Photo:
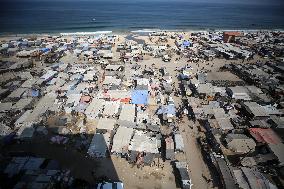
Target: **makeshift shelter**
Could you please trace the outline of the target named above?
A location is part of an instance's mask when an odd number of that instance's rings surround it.
[[[158,108],[157,114],[163,114],[163,120],[168,120],[166,121],[171,122],[172,120],[176,115],[176,110],[174,105],[164,105],[166,106],[162,106],[159,110]]]
[[[242,36],[244,35],[240,32],[234,31],[226,31],[224,32],[223,33],[223,41],[226,43],[235,42],[237,36],[238,37]]]
[[[228,87],[227,89],[227,93],[233,98],[237,100],[251,100],[251,96],[250,98],[248,89],[242,86],[237,86],[233,87]]]
[[[187,40],[185,40],[182,42],[182,46],[183,48],[187,48],[191,46],[191,42]]]
[[[97,128],[97,132],[103,131],[101,132],[108,131],[113,131],[114,129],[115,123],[116,125],[116,120],[114,119],[105,118],[101,118],[100,120],[99,118],[98,124],[96,130]]]
[[[155,154],[159,153],[158,148],[159,148],[159,144],[158,140],[154,137],[151,137],[147,136],[147,132],[146,134],[145,132],[136,130],[132,139],[130,143],[129,150],[131,151],[135,151],[149,153]]]
[[[96,118],[102,113],[105,102],[103,99],[98,99],[96,98],[92,100],[92,101],[87,108],[86,107],[85,114],[86,116],[88,121],[90,120],[94,120]]]
[[[52,79],[55,75],[56,74],[58,73],[56,71],[48,70],[47,73],[46,73],[39,78],[43,79],[44,81],[48,81]]]
[[[98,158],[99,157],[105,157],[108,149],[108,147],[110,143],[109,138],[110,140],[110,134],[108,133],[104,133],[106,134],[96,134],[94,135],[88,150],[88,153],[90,156]]]
[[[276,189],[277,187],[270,182],[263,174],[256,169],[254,168],[241,167],[240,169],[237,169],[233,171],[236,178],[237,183],[238,183],[240,188],[257,189],[261,188],[266,189]]]
[[[271,152],[274,156],[276,156],[277,159],[281,167],[282,166],[284,165],[284,152],[283,154],[284,149],[284,145],[283,143],[280,143],[276,144],[269,144],[268,146]]]
[[[120,120],[125,121],[134,122],[135,116],[135,105],[131,104],[123,104],[121,107],[121,112],[119,118]]]
[[[260,105],[255,102],[243,102],[241,103],[248,115],[255,119],[269,118],[269,114],[265,111],[264,107]]]
[[[3,102],[5,103],[0,103],[0,113],[3,112],[7,112],[11,110],[13,103],[11,102]]]
[[[226,140],[228,148],[233,151],[233,152],[242,154],[245,153],[254,152],[256,145],[256,144],[253,139],[250,138],[245,135],[241,134],[228,134]]]
[[[102,98],[106,98],[111,100],[112,101],[118,101],[126,103],[130,103],[129,102],[131,98],[131,92],[126,90],[106,90],[108,91],[100,92],[99,95],[102,95]]]
[[[269,144],[278,144],[282,142],[280,137],[271,129],[269,128],[265,129],[261,128],[250,128],[249,131],[251,135],[255,138],[257,142]]]
[[[234,128],[234,127],[231,122],[229,118],[216,118],[218,124],[221,130],[222,129],[224,131],[233,130]]]
[[[27,88],[18,88],[14,90],[7,98],[14,100],[15,99],[20,99],[24,94],[27,90]]]
[[[116,101],[106,101],[105,104],[104,109],[102,114],[105,116],[115,116],[118,112],[120,106],[120,102]]]
[[[216,158],[217,167],[221,177],[221,180],[223,184],[224,188],[233,189],[237,189],[237,188],[234,181],[232,174],[232,173],[229,166],[227,164],[225,160],[221,158]]]
[[[182,151],[180,152],[184,151],[184,144],[183,139],[181,134],[176,134],[174,135],[175,149],[177,151]]]
[[[131,102],[132,104],[143,105],[147,105],[148,103],[149,97],[148,90],[133,90],[131,94]]]
[[[11,109],[22,110],[23,110],[30,106],[30,105],[33,101],[33,98],[21,98],[18,102],[11,107]]]
[[[113,143],[111,152],[114,153],[122,154],[126,154],[128,151],[130,141],[133,134],[133,128],[121,127],[120,125],[117,130],[113,138]]]
[[[178,174],[178,179],[179,179],[181,183],[180,183],[183,189],[191,189],[191,188],[193,184],[191,182],[191,178],[189,176],[188,170],[188,166],[186,162],[176,162],[174,163],[176,170],[177,168]]]
[[[175,158],[175,156],[174,149],[175,151],[174,146],[174,142],[171,136],[168,136],[165,140],[166,145],[165,154],[165,158],[169,160],[174,160]]]

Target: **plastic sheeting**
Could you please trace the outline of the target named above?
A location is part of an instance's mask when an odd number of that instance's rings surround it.
[[[48,48],[43,48],[40,50],[44,53],[48,52],[49,51],[51,50]]]
[[[157,114],[168,114],[175,115],[176,114],[176,110],[174,105],[166,105],[168,106],[164,106],[160,108],[157,112]]]
[[[270,128],[266,129],[258,128],[250,128],[249,130],[251,135],[259,142],[270,144],[278,144],[282,142],[280,137],[271,129]]]
[[[38,97],[39,95],[39,91],[37,90],[32,90],[32,97]]]
[[[190,41],[186,40],[184,41],[183,42],[183,46],[187,47],[191,45]]]
[[[132,104],[142,104],[146,105],[148,104],[149,96],[148,91],[146,90],[133,90],[131,94]]]

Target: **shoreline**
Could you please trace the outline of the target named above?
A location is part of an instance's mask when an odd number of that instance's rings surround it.
[[[63,36],[74,36],[79,35],[77,36],[92,35],[110,34],[117,35],[126,35],[135,33],[136,34],[142,33],[163,32],[217,32],[232,31],[249,32],[253,33],[254,32],[263,32],[270,31],[283,32],[284,30],[284,29],[213,29],[207,28],[209,29],[148,29],[128,30],[106,30],[108,31],[100,30],[94,31],[90,32],[90,31],[65,32],[45,32],[39,33],[41,32],[32,33],[34,32],[28,33],[1,33],[0,31],[0,37],[16,37],[37,36],[47,36],[51,35],[56,36],[56,35]]]

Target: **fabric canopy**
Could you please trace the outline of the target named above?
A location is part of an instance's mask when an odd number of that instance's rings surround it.
[[[148,104],[149,95],[147,90],[133,90],[131,94],[132,104],[144,104],[144,105]]]

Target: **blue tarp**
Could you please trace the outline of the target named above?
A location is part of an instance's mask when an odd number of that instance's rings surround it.
[[[162,107],[157,110],[157,114],[159,115],[165,113],[163,112],[164,110]]]
[[[79,46],[83,47],[89,47],[89,44],[88,43],[84,43]]]
[[[89,47],[85,46],[86,47],[83,47],[82,51],[88,51]]]
[[[19,46],[27,46],[28,45],[28,41],[21,41],[23,42],[19,42],[18,45]]]
[[[82,44],[81,46],[82,48],[83,46],[82,51],[87,51],[89,48],[89,44],[85,43],[87,44]]]
[[[68,47],[66,44],[61,47],[61,49],[62,47],[65,51]]]
[[[192,44],[187,40],[184,40],[186,41],[183,41],[183,45],[184,47],[188,47]]]
[[[37,90],[32,90],[32,97],[38,97],[39,95],[39,91]]]
[[[44,53],[50,51],[50,49],[48,48],[43,48],[40,50]]]
[[[97,51],[98,53],[98,49],[94,48],[92,48],[89,50],[96,53]]]
[[[166,114],[170,114],[175,115],[176,113],[175,106],[173,105],[167,105],[165,108],[165,112]]]
[[[180,79],[184,80],[185,79],[189,79],[189,76],[183,74],[179,74]]]
[[[161,107],[157,112],[157,114],[170,114],[175,115],[176,114],[176,110],[174,105],[168,105]]]
[[[149,97],[148,90],[133,90],[131,94],[132,105],[133,104],[144,104],[144,105],[148,104],[148,99]]]

